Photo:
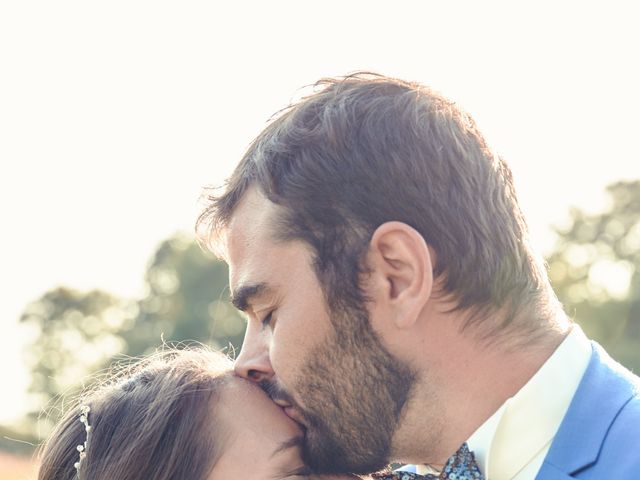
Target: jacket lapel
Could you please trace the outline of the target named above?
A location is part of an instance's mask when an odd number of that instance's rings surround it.
[[[592,355],[586,371],[540,470],[536,478],[540,480],[563,480],[582,469],[587,468],[596,462],[607,431],[621,409],[634,394],[634,377],[622,366],[610,358],[606,352],[596,343],[592,341]]]

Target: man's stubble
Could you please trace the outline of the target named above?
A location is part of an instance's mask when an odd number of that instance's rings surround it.
[[[340,314],[340,318],[333,317],[332,324],[336,326],[327,340],[312,350],[292,389],[304,405],[294,405],[305,421],[306,433],[302,448],[303,461],[316,473],[370,473],[381,469],[389,464],[393,438],[412,390],[416,375],[411,369],[393,356],[384,346],[370,325],[367,311],[363,308],[348,315]],[[265,387],[277,396],[291,400],[291,396],[274,385],[270,385]]]

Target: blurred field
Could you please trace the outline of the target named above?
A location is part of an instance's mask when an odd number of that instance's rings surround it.
[[[12,454],[0,451],[0,480],[32,480],[36,478],[35,475],[36,469],[35,462],[29,457]]]

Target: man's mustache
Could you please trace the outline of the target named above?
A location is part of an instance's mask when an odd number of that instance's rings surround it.
[[[259,382],[260,386],[263,390],[272,400],[276,401],[276,400],[288,403],[292,406],[297,406],[290,394],[275,381],[271,381],[266,379]]]

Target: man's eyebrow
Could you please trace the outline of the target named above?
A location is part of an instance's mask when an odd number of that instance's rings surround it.
[[[251,301],[257,296],[266,293],[269,289],[268,285],[263,282],[258,283],[245,284],[238,287],[231,296],[231,302],[234,306],[236,308],[241,311],[246,311]]]

